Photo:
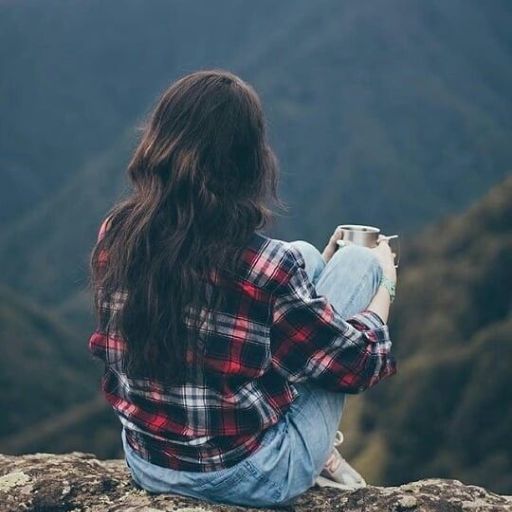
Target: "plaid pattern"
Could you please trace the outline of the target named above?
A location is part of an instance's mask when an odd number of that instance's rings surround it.
[[[105,334],[107,322],[112,326],[126,294],[121,292],[109,303],[102,303],[99,325],[89,339],[89,351],[106,363],[101,389],[124,426],[128,443],[144,459],[160,466],[187,471],[211,471],[234,465],[259,447],[264,431],[281,418],[297,395],[294,383],[310,381],[328,389],[348,393],[358,393],[397,371],[395,361],[390,352],[391,344],[387,327],[376,313],[364,310],[346,321],[341,318],[326,298],[317,294],[305,271],[305,263],[299,251],[289,243],[255,233],[244,251],[242,272],[236,278],[217,273],[217,282],[229,293],[224,311],[187,311],[188,318],[200,313],[207,320],[201,328],[199,348],[186,350],[191,379],[184,385],[165,386],[149,379],[132,379],[123,373],[119,363],[126,345],[112,327],[109,337]],[[98,240],[105,234],[105,226],[103,222]],[[217,328],[213,329],[210,320],[216,318]],[[107,264],[107,257],[103,255],[99,264]]]

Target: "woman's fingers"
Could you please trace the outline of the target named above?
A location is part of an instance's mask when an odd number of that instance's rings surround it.
[[[343,238],[343,234],[342,229],[339,225],[335,230],[330,239],[329,246],[330,244],[335,251],[339,245],[341,247],[345,245],[352,242],[344,241]]]
[[[338,226],[335,230],[331,237],[331,241],[335,242],[340,239],[342,238],[342,231],[340,226]]]

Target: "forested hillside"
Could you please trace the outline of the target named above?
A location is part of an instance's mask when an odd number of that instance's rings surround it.
[[[201,66],[219,65],[240,67],[258,55],[258,46],[264,46],[289,30],[310,8],[305,0],[294,1],[294,6],[263,0],[251,4],[251,16],[247,15],[247,2],[220,0],[216,2],[188,2],[153,0],[150,8],[142,0],[125,0],[121,3],[96,0],[76,0],[68,3],[56,0],[30,1],[24,2],[0,2],[0,93],[3,100],[0,104],[0,168],[4,185],[0,191],[0,221],[9,222],[51,197],[55,191],[68,182],[87,162],[112,146],[128,128],[133,128],[155,100],[160,91],[181,74]],[[116,175],[123,171],[120,161],[113,171]],[[263,26],[265,30],[265,42],[259,42]]]
[[[428,228],[405,247],[395,306],[391,313],[390,329],[394,340],[394,350],[400,361],[400,374],[366,394],[362,404],[355,403],[356,412],[347,422],[353,434],[351,450],[356,459],[374,478],[389,484],[436,475],[460,478],[467,482],[477,482],[508,493],[512,488],[512,411],[510,404],[509,379],[512,359],[512,175],[463,215],[447,219]]]
[[[508,494],[512,489],[512,447],[510,441],[512,422],[508,384],[512,358],[512,290],[512,176],[464,214],[445,219],[419,233],[415,239],[403,245],[397,298],[391,313],[390,329],[399,363],[399,374],[364,394],[350,397],[342,424],[346,439],[342,451],[367,477],[370,482],[391,484],[435,475],[461,479],[468,483],[478,483]],[[66,451],[73,449],[92,451],[103,457],[120,456],[119,424],[107,405],[98,398],[100,368],[85,353],[85,342],[78,344],[75,335],[63,329],[61,321],[27,306],[3,289],[1,302],[9,305],[1,310],[0,342],[9,348],[0,363],[0,377],[11,391],[3,394],[1,406],[7,411],[0,444],[0,451],[13,453],[37,450]]]
[[[308,239],[321,249],[338,223],[369,223],[401,235],[402,251],[398,297],[391,315],[391,329],[401,373],[381,386],[349,401],[343,425],[347,435],[343,451],[371,481],[392,483],[430,475],[460,478],[512,494],[511,398],[507,388],[511,363],[512,179],[506,177],[512,167],[512,13],[510,0],[367,0],[262,0],[122,1],[83,0],[0,1],[0,267],[0,381],[3,385],[0,452],[84,450],[106,457],[119,456],[118,422],[98,395],[100,370],[86,351],[87,337],[94,327],[87,280],[89,255],[103,216],[117,199],[129,192],[124,170],[138,139],[139,129],[161,91],[180,75],[199,69],[218,67],[231,70],[253,85],[263,100],[270,140],[281,163],[280,193],[290,207],[267,233],[282,239]]]
[[[496,0],[483,3],[476,0],[366,2],[327,0],[316,1],[204,2],[152,1],[150,9],[142,0],[126,0],[121,4],[94,0],[67,2],[49,0],[1,3],[0,29],[1,95],[0,169],[5,180],[0,203],[0,218],[11,221],[36,203],[45,201],[91,159],[112,146],[150,108],[160,90],[177,77],[196,68],[216,65],[230,68],[255,85],[264,99],[273,141],[283,162],[283,192],[293,204],[292,218],[284,224],[292,236],[306,229],[312,235],[331,219],[373,221],[376,215],[393,230],[421,224],[447,210],[463,207],[501,177],[512,157],[508,140],[511,134],[512,40],[509,29],[512,17],[508,2]],[[361,193],[372,199],[371,206],[361,209]],[[122,158],[112,172],[122,173]]]
[[[81,403],[85,400],[94,397],[97,386],[92,377],[93,366],[88,359],[86,348],[77,332],[55,315],[50,313],[39,306],[20,297],[11,290],[0,285],[0,341],[2,348],[2,355],[0,365],[0,381],[3,389],[0,400],[0,406],[3,411],[0,427],[0,450],[14,448],[4,440],[17,436],[21,432],[29,430],[35,433],[34,425],[51,421],[62,412]]]
[[[224,0],[215,4],[154,1],[150,10],[139,0],[116,4],[94,0],[69,3],[49,1],[5,4],[0,7],[0,59],[7,72],[0,76],[0,91],[9,101],[1,103],[0,166],[4,185],[0,190],[0,217],[5,220],[0,236],[1,281],[39,301],[44,300],[75,318],[84,317],[84,291],[88,253],[101,217],[124,188],[124,168],[137,139],[136,129],[164,86],[188,70],[217,65],[234,70],[256,87],[265,105],[271,139],[282,164],[281,192],[291,209],[279,218],[273,233],[282,238],[306,238],[319,245],[325,242],[336,224],[344,222],[377,223],[386,230],[404,234],[455,209],[463,208],[504,175],[512,160],[512,97],[512,38],[506,29],[512,15],[504,2],[450,1],[337,2],[333,0],[246,4]]]

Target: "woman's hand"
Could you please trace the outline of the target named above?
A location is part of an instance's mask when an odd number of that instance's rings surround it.
[[[330,260],[338,248],[337,241],[342,239],[342,232],[340,227],[338,226],[330,238],[327,244],[322,253],[322,255],[326,263]]]
[[[392,251],[389,245],[388,239],[382,235],[380,235],[376,247],[370,249],[376,256],[383,270],[383,275],[396,284],[397,275],[396,274],[395,259],[396,255]],[[389,312],[391,301],[391,297],[388,291],[380,286],[367,309],[376,312],[385,324],[388,320]]]
[[[381,235],[378,240],[377,246],[371,249],[377,257],[382,268],[385,276],[396,284],[397,276],[395,264],[395,260],[396,254],[392,252],[391,248],[387,239]]]
[[[379,260],[385,276],[396,283],[397,277],[395,263],[395,259],[396,255],[392,251],[388,241],[384,235],[380,235],[376,247],[371,249]],[[322,253],[322,255],[326,263],[331,259],[334,254],[339,248],[337,242],[342,239],[342,229],[338,226],[330,238]],[[344,242],[347,244],[353,243],[349,241]]]

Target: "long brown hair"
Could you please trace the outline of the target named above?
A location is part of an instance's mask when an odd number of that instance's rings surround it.
[[[273,212],[268,203],[269,198],[278,206],[286,208],[277,196],[278,160],[267,142],[265,122],[259,97],[253,88],[233,73],[220,69],[196,71],[177,80],[164,92],[144,128],[141,139],[127,168],[128,177],[133,187],[131,194],[108,211],[109,228],[103,238],[95,245],[90,258],[91,285],[94,291],[94,305],[101,328],[122,338],[126,347],[123,366],[128,375],[181,382],[187,378],[187,351],[192,338],[185,311],[199,311],[206,306],[214,309],[222,303],[222,288],[212,286],[212,275],[219,271],[236,273],[242,251],[252,234],[273,219]],[[104,302],[118,305],[110,309],[110,317],[105,319]],[[108,264],[101,267],[98,261],[104,253],[108,254]],[[199,313],[193,322],[197,332],[202,320]]]

